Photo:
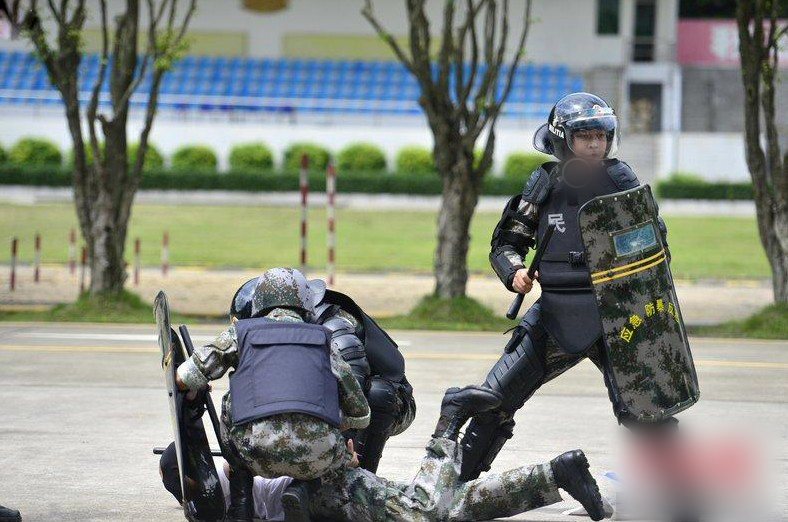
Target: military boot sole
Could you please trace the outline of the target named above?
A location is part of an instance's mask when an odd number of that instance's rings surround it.
[[[580,451],[573,451],[558,457],[551,462],[554,476],[559,475],[563,480],[556,480],[557,485],[582,504],[591,519],[595,521],[602,520],[605,516],[601,494],[597,484],[590,472],[587,457]]]

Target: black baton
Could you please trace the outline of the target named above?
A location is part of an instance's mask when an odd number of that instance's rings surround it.
[[[556,226],[555,224],[550,224],[547,229],[529,266],[527,274],[532,281],[537,270],[542,257],[551,238]],[[506,314],[506,317],[511,320],[515,319],[518,315],[524,299],[524,294],[518,293],[512,302]]]

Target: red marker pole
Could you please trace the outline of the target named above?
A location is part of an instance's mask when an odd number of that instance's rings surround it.
[[[80,280],[80,295],[84,293],[85,291],[86,266],[87,262],[87,249],[84,245],[81,250],[81,257]]]
[[[69,235],[68,257],[69,269],[71,276],[75,275],[76,271],[76,234],[74,229],[72,228]]]
[[[307,203],[308,195],[308,170],[309,160],[307,155],[303,154],[301,158],[301,166],[299,178],[299,184],[301,199],[300,242],[300,268],[302,273],[306,274],[307,258],[307,215],[308,207]]]
[[[333,287],[335,274],[335,203],[336,181],[336,172],[333,164],[329,164],[326,171],[327,221],[327,284]]]
[[[168,231],[164,231],[162,239],[161,262],[162,276],[165,277],[167,276],[169,267],[169,236]]]
[[[34,282],[37,283],[40,281],[40,270],[41,248],[41,239],[40,234],[36,233],[34,241]]]
[[[10,290],[13,291],[15,290],[16,282],[16,269],[18,249],[18,238],[14,237],[11,242],[11,261],[10,284]]]
[[[134,269],[133,282],[134,286],[139,286],[140,260],[140,239],[136,237],[134,244]]]

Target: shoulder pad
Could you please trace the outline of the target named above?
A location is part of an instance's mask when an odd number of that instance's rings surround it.
[[[331,304],[324,301],[315,306],[315,312],[314,314],[315,322],[322,323],[330,317],[335,314],[336,305]]]
[[[550,172],[556,163],[549,161],[533,171],[524,188],[522,194],[522,200],[534,204],[541,204],[547,197],[552,187]]]
[[[619,190],[627,190],[639,186],[639,181],[633,171],[628,164],[622,161],[616,160],[607,166],[607,170],[608,174],[613,182]]]

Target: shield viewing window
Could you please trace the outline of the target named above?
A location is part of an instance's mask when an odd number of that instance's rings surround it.
[[[629,257],[640,253],[650,249],[658,245],[654,224],[650,221],[623,230],[612,233],[611,236],[617,257]]]

